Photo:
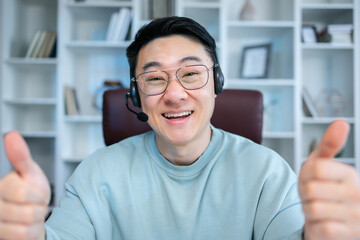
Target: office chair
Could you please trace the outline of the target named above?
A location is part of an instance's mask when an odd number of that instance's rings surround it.
[[[263,98],[261,92],[254,90],[232,90],[224,89],[217,97],[215,101],[215,109],[211,121],[214,126],[223,130],[243,136],[255,142],[260,144],[262,139],[263,107]],[[128,89],[107,90],[103,96],[103,121],[102,121],[104,141],[107,146],[129,137],[151,130],[150,126],[146,123],[138,120],[136,115],[127,110],[125,103],[125,93],[128,92]]]

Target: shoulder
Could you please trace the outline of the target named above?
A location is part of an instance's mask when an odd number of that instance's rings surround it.
[[[232,166],[237,166],[242,169],[252,170],[252,174],[256,172],[264,176],[270,174],[274,172],[286,172],[293,176],[293,172],[288,163],[277,153],[273,150],[265,146],[256,143],[248,139],[238,135],[230,133],[220,129],[213,129],[214,133],[221,137],[221,143],[219,148],[220,158],[225,162],[232,162]]]
[[[82,161],[76,169],[72,177],[72,178],[83,177],[83,175],[90,175],[93,177],[104,174],[104,176],[113,174],[117,175],[127,171],[136,160],[143,159],[139,155],[143,156],[147,154],[146,150],[148,143],[152,138],[152,132],[148,132],[143,134],[142,134],[131,137],[114,144],[97,150]]]
[[[260,144],[258,144],[244,137],[219,129],[214,129],[214,131],[221,139],[221,147],[224,151],[228,151],[235,154],[243,155],[247,155],[253,157],[269,157],[273,158],[282,159],[281,158],[276,152],[271,149]]]

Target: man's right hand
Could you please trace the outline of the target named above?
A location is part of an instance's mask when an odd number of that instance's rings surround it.
[[[0,180],[0,239],[4,240],[11,239],[29,239],[34,240],[45,239],[45,233],[44,222],[45,218],[48,213],[48,206],[50,199],[50,189],[48,181],[46,177],[39,166],[33,161],[28,147],[21,135],[16,132],[9,132],[4,139],[4,145],[6,154],[14,170]]]

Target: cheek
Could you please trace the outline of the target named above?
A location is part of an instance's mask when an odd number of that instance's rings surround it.
[[[151,115],[152,111],[156,110],[156,106],[158,102],[159,101],[157,96],[145,96],[141,94],[140,95],[141,105],[142,111],[149,115]]]

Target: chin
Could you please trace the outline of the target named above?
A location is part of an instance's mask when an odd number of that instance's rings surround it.
[[[189,130],[188,132],[181,129],[180,129],[176,131],[166,131],[166,134],[162,136],[165,139],[169,142],[175,145],[182,145],[186,144],[190,142],[194,139],[194,131]]]

